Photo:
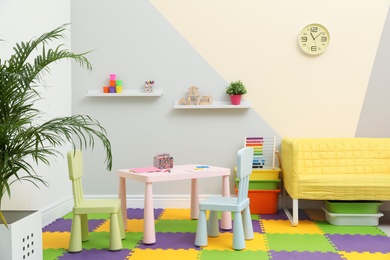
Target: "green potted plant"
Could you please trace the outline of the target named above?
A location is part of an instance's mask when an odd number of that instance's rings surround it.
[[[226,89],[226,93],[230,95],[230,97],[232,105],[240,105],[241,100],[241,96],[247,93],[247,90],[245,86],[240,79],[239,81],[234,81],[229,84]]]
[[[11,185],[16,182],[27,182],[36,186],[47,185],[46,181],[36,172],[35,166],[42,163],[50,166],[50,160],[61,154],[56,148],[70,143],[75,149],[77,145],[81,149],[89,148],[93,149],[95,137],[103,143],[106,156],[105,163],[108,170],[112,169],[112,160],[111,145],[104,127],[97,121],[86,115],[76,115],[54,118],[46,121],[42,120],[42,112],[33,104],[42,98],[36,88],[43,76],[50,72],[50,65],[60,60],[69,59],[73,60],[90,71],[93,67],[85,56],[88,52],[77,54],[65,49],[62,44],[53,49],[48,46],[52,41],[65,38],[64,32],[69,24],[65,24],[57,28],[29,41],[18,44],[13,48],[14,52],[8,59],[0,59],[0,224],[4,223],[7,227],[7,223],[1,208],[1,203],[4,195],[11,197]]]

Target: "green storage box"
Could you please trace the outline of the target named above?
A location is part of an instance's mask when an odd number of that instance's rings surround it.
[[[279,189],[279,184],[281,180],[279,179],[277,180],[250,180],[249,183],[249,190],[275,190]],[[237,178],[235,179],[236,183],[237,188],[240,180]]]
[[[325,202],[325,207],[327,211],[331,213],[346,214],[378,214],[378,210],[379,206],[383,203],[380,201],[350,201],[334,200],[330,200]]]

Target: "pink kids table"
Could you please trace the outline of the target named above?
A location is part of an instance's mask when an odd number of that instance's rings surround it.
[[[212,166],[208,166],[207,170],[201,171],[192,171],[198,164],[190,164],[188,165],[176,165],[168,172],[146,172],[136,173],[129,170],[131,169],[122,169],[118,171],[119,181],[119,189],[118,196],[121,200],[121,205],[125,228],[127,228],[127,220],[126,183],[126,179],[129,179],[146,183],[145,184],[144,209],[144,231],[143,244],[154,244],[156,241],[153,206],[153,196],[152,183],[157,182],[183,180],[191,180],[191,202],[190,209],[191,219],[198,219],[199,211],[199,195],[197,179],[201,178],[216,177],[222,177],[222,196],[230,196],[229,179],[231,169]],[[227,230],[232,228],[230,212],[223,212],[221,218],[221,228]]]

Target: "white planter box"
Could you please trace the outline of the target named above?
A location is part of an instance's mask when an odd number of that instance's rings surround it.
[[[4,224],[0,224],[0,260],[43,260],[42,249],[42,217],[40,211],[2,211],[8,223],[8,230]]]

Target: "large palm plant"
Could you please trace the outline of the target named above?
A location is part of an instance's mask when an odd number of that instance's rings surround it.
[[[11,198],[11,184],[17,181],[23,181],[30,182],[39,188],[39,184],[48,185],[35,171],[35,165],[42,163],[50,166],[50,159],[59,155],[58,147],[68,143],[81,148],[89,147],[93,149],[95,137],[102,141],[106,155],[106,168],[111,171],[112,163],[111,145],[106,135],[106,131],[100,123],[86,115],[76,115],[51,119],[43,122],[41,111],[34,106],[35,102],[41,99],[36,87],[42,76],[50,72],[49,65],[57,61],[65,59],[73,59],[81,66],[91,71],[91,65],[85,56],[87,53],[76,54],[66,49],[61,45],[55,48],[49,48],[48,44],[55,40],[65,38],[64,31],[69,25],[65,24],[57,28],[27,42],[22,42],[13,48],[14,52],[8,60],[0,60],[0,219],[7,224],[1,211],[1,202],[6,193]]]

